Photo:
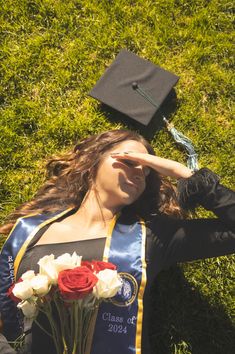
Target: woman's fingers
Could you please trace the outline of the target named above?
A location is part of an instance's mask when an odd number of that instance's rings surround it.
[[[136,168],[140,166],[143,166],[143,169],[145,176],[148,176],[150,172],[150,168],[148,166],[149,164],[146,158],[150,155],[146,153],[136,153],[122,152],[120,153],[111,153],[111,157],[112,157],[117,160],[118,160],[129,167],[133,167]]]
[[[139,163],[139,164],[146,165],[150,164],[149,156],[150,156],[149,154],[145,153],[126,152],[117,152],[119,153],[113,152],[115,153],[111,153],[111,157],[112,157],[116,159],[124,160],[128,160]]]

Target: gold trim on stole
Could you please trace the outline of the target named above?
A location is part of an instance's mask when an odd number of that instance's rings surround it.
[[[143,298],[146,285],[147,278],[146,273],[145,249],[146,239],[146,227],[145,223],[143,219],[140,219],[141,226],[142,232],[142,242],[141,246],[142,248],[141,252],[142,268],[142,274],[140,288],[138,294],[138,312],[137,316],[136,335],[136,354],[141,354],[142,331],[143,311]]]
[[[29,244],[38,231],[43,227],[51,222],[52,222],[70,211],[71,210],[74,208],[69,208],[53,217],[43,222],[36,227],[27,238],[24,242],[19,251],[15,259],[14,264],[14,273],[15,279],[17,274],[17,273],[19,266],[20,263],[22,259]],[[21,218],[18,220],[30,217],[34,215],[39,215],[37,214],[32,214]],[[13,231],[12,229],[12,231],[11,234]]]
[[[18,218],[15,223],[11,230],[4,243],[5,244],[8,240],[16,227],[19,223],[21,219],[22,219],[36,215],[38,214],[36,213],[31,213],[33,214],[29,214],[26,216]]]
[[[105,245],[103,256],[103,260],[104,262],[108,262],[109,253],[111,241],[113,230],[115,226],[117,220],[120,215],[120,213],[119,213],[114,216],[109,225],[107,236],[106,240]]]

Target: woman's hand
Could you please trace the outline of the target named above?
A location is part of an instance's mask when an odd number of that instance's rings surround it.
[[[172,177],[177,179],[180,178],[186,178],[190,177],[193,173],[189,168],[182,164],[178,162],[172,160],[159,157],[151,154],[128,151],[126,152],[121,152],[117,153],[115,152],[111,153],[112,157],[118,160],[127,160],[132,161],[139,165],[147,166],[153,169],[159,173],[166,176]]]

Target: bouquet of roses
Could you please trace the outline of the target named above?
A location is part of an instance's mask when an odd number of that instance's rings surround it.
[[[82,257],[77,255],[75,251],[72,255],[66,253],[55,259],[53,254],[45,256],[39,260],[39,273],[35,274],[32,270],[25,272],[21,277],[18,282],[12,285],[8,292],[9,296],[17,303],[17,307],[22,310],[25,317],[34,320],[47,334],[53,338],[57,354],[83,354],[87,351],[87,347],[91,341],[96,313],[99,303],[104,299],[110,298],[116,295],[122,284],[115,265],[111,263],[99,261],[82,261]],[[37,316],[40,311],[47,317],[50,325],[50,332],[43,328],[37,320]]]

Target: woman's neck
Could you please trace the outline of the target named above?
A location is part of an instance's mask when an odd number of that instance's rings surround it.
[[[76,213],[78,215],[86,220],[86,224],[89,225],[98,224],[102,224],[106,226],[120,210],[122,208],[118,207],[114,207],[106,206],[95,192],[96,191],[90,191],[85,197],[80,207]]]

